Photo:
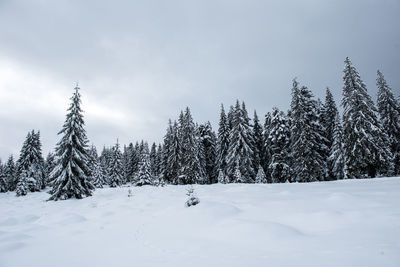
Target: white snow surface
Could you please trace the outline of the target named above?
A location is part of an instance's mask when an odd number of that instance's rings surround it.
[[[16,197],[14,192],[0,194],[0,267],[22,266],[117,266],[231,266],[352,266],[400,266],[400,178],[379,178],[373,179],[297,184],[233,184],[193,185],[200,202],[197,206],[185,207],[187,186],[144,187],[131,187],[133,196],[128,198],[128,187],[96,189],[93,196],[82,200],[46,201],[50,195],[44,192],[31,193],[24,197]]]

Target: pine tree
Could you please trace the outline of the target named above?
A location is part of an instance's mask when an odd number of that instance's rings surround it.
[[[343,179],[344,177],[344,167],[345,163],[343,147],[343,132],[340,120],[339,114],[337,114],[335,120],[334,128],[333,133],[333,141],[330,152],[330,155],[328,159],[328,166],[330,166],[331,170],[331,179],[337,180],[338,179]]]
[[[23,196],[27,195],[28,191],[28,182],[27,171],[23,169],[20,175],[16,189],[16,195],[19,196]]]
[[[324,126],[326,134],[326,137],[328,141],[328,148],[332,147],[331,146],[334,141],[334,134],[335,120],[338,114],[339,113],[335,102],[333,98],[333,96],[329,88],[326,88],[326,94],[324,106],[323,105],[324,110],[323,115],[322,122]]]
[[[258,169],[261,164],[263,159],[264,149],[264,145],[263,130],[261,125],[260,125],[258,117],[256,111],[254,111],[253,126],[252,132],[253,146],[252,151],[253,149],[253,160],[252,158],[254,172],[257,173]]]
[[[112,149],[104,147],[103,148],[103,149],[100,156],[100,163],[104,176],[104,180],[106,184],[110,184],[110,180],[111,160],[113,156],[113,154]]]
[[[123,178],[122,159],[122,153],[121,153],[119,144],[117,139],[117,142],[113,148],[112,149],[112,158],[111,158],[109,174],[110,174],[110,179],[109,183],[110,187],[116,187],[121,185],[122,183]]]
[[[259,165],[257,174],[256,176],[255,183],[267,183],[267,179],[264,171],[262,167],[260,166]]]
[[[235,166],[235,168],[233,176],[233,181],[236,183],[243,183],[247,182],[247,179],[244,177],[243,176],[240,170],[240,167],[239,160],[237,160]]]
[[[4,175],[5,181],[7,185],[7,189],[8,191],[12,191],[16,190],[16,188],[18,181],[16,166],[15,165],[13,155],[10,155],[10,156],[7,161],[7,162],[4,167]]]
[[[367,89],[356,69],[352,64],[348,58],[346,58],[343,79],[344,83],[342,104],[343,108],[343,124],[344,138],[343,142],[345,157],[345,175],[349,178],[375,177],[377,174],[390,175],[393,170],[392,156],[388,147],[388,138],[385,132],[381,130],[381,126],[376,115],[377,111],[373,102],[367,92]]]
[[[35,168],[37,169],[37,173],[34,175],[38,178],[37,179],[38,190],[43,189],[46,187],[46,180],[45,163],[44,159],[42,155],[42,145],[40,139],[40,131],[36,132],[38,133],[32,133],[33,140],[36,153],[37,162],[35,162]]]
[[[163,177],[162,176],[162,170],[163,154],[163,150],[161,144],[158,144],[156,159],[156,170],[158,178],[164,181]]]
[[[220,183],[225,184],[230,182],[226,179],[228,177],[226,177],[221,169],[219,169],[218,174],[218,183]]]
[[[304,86],[293,92],[292,97],[298,99],[292,99],[292,120],[291,137],[293,165],[293,169],[297,182],[310,182],[320,180],[324,180],[326,163],[320,152],[322,150],[321,147],[325,143],[320,141],[325,139],[320,135],[321,131],[317,113],[317,103],[312,98],[313,96],[311,92],[307,87]]]
[[[125,184],[129,182],[130,180],[130,176],[129,174],[130,168],[129,164],[130,160],[130,151],[126,145],[124,145],[121,162],[122,168],[122,184]]]
[[[196,135],[196,128],[191,115],[189,107],[187,107],[183,115],[180,119],[180,123],[181,157],[181,161],[180,168],[178,184],[185,184],[202,183],[205,175],[204,170],[201,166],[201,163],[199,159],[199,154],[200,144],[198,139]]]
[[[44,161],[42,157],[41,153],[40,132],[36,133],[33,129],[27,136],[21,149],[20,156],[17,162],[18,169],[17,170],[17,176],[20,176],[24,170],[28,171],[33,165],[35,170],[38,172],[35,176],[38,180],[35,181],[34,191],[38,191],[43,188],[44,188],[45,184],[44,182],[45,178],[44,165]]]
[[[234,112],[234,118],[232,127],[233,127],[230,133],[230,142],[228,150],[227,163],[227,174],[229,177],[233,177],[233,181],[239,182],[235,177],[236,169],[238,163],[239,165],[241,176],[240,182],[250,183],[254,181],[254,171],[252,162],[253,154],[252,147],[253,141],[251,132],[252,132],[244,103],[241,108],[239,102],[237,100]]]
[[[89,171],[88,177],[88,181],[90,181],[93,185],[93,173],[98,156],[96,148],[93,144],[90,149],[88,151],[88,163],[87,163]]]
[[[328,154],[332,155],[332,146],[335,141],[334,134],[336,122],[336,118],[339,113],[335,102],[332,94],[328,87],[326,90],[326,95],[325,102],[323,108],[323,112],[321,118],[321,123],[325,133],[326,143]],[[333,170],[334,166],[332,165],[333,161],[327,159],[327,167],[326,174],[327,180],[337,179],[337,172]],[[340,125],[340,119],[339,122]]]
[[[225,177],[225,175],[227,170],[227,157],[229,145],[229,132],[230,132],[228,120],[223,106],[221,103],[221,108],[219,126],[218,132],[217,151],[217,168],[223,172]]]
[[[130,146],[130,155],[128,173],[129,171],[129,180],[133,183],[135,183],[137,180],[137,175],[139,171],[140,157],[140,147],[138,141],[137,143],[136,141],[135,146]]]
[[[157,147],[154,141],[151,147],[150,154],[150,161],[151,173],[153,177],[157,177],[158,176],[157,169]]]
[[[291,169],[289,163],[288,165],[290,155],[289,146],[289,138],[290,130],[288,124],[287,119],[284,113],[277,108],[273,108],[273,111],[271,117],[270,128],[269,135],[266,141],[269,149],[269,153],[271,156],[271,161],[268,170],[271,176],[270,180],[267,182],[278,183],[283,183],[287,181],[291,181]]]
[[[88,166],[88,156],[87,145],[88,141],[86,135],[81,107],[80,106],[81,102],[80,98],[79,87],[75,86],[75,91],[71,99],[72,102],[68,110],[69,111],[62,129],[58,134],[63,134],[61,140],[57,143],[56,152],[56,165],[54,170],[52,173],[53,187],[50,193],[52,195],[49,200],[62,200],[74,197],[80,199],[84,197],[91,196],[91,191],[94,187],[88,180],[89,169]]]
[[[8,190],[7,179],[6,181],[5,167],[3,167],[1,160],[0,158],[0,193],[5,192],[9,191]]]
[[[181,145],[180,141],[178,125],[176,121],[172,124],[170,120],[167,133],[164,139],[163,158],[163,177],[166,182],[176,184],[178,183],[178,171],[180,170],[181,154]]]
[[[230,132],[232,130],[234,122],[235,113],[235,109],[233,105],[231,105],[227,114],[228,130]]]
[[[316,146],[317,144],[316,150],[319,154],[322,160],[321,165],[322,170],[323,168],[323,175],[319,179],[320,181],[329,180],[331,179],[328,177],[327,168],[327,160],[329,156],[330,152],[330,148],[331,144],[328,140],[326,124],[325,125],[324,118],[326,110],[320,99],[317,99],[317,101],[314,101],[314,104],[316,112],[316,121],[313,125],[314,130],[317,134],[316,135]]]
[[[216,150],[216,145],[217,139],[215,134],[212,129],[210,122],[205,123],[199,126],[201,152],[205,155],[201,156],[204,157],[204,167],[206,178],[206,183],[217,183],[217,172],[216,157],[217,159]]]
[[[377,102],[378,111],[380,116],[383,131],[388,135],[389,142],[389,146],[394,159],[394,174],[399,176],[400,172],[400,104],[398,100],[394,97],[392,90],[387,83],[382,73],[378,69],[377,73],[378,77],[377,78],[378,95]]]
[[[93,169],[91,174],[92,176],[92,183],[95,188],[103,188],[103,185],[106,184],[104,174],[103,167],[102,169],[101,164],[99,159],[98,157],[94,163]]]
[[[148,145],[147,148],[144,149],[141,156],[141,161],[139,169],[138,178],[138,182],[137,180],[136,186],[151,185],[153,184],[153,177],[151,173],[150,157],[149,154]]]
[[[270,133],[272,116],[270,112],[267,112],[265,116],[264,122],[263,133],[263,141],[264,139],[263,148],[263,153],[261,159],[261,166],[263,167],[267,177],[270,177],[269,169],[269,165],[271,161],[272,157],[270,152],[271,152],[268,142],[268,138]]]
[[[54,154],[50,152],[47,156],[45,161],[44,168],[45,173],[46,177],[46,185],[52,187],[51,173],[55,167],[56,163]]]

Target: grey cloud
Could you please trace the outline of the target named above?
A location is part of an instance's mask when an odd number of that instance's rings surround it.
[[[375,98],[375,86],[376,68],[380,68],[397,95],[400,94],[400,80],[398,76],[400,37],[399,24],[400,2],[395,0],[319,1],[315,0],[293,1],[149,1],[3,1],[0,5],[0,58],[4,64],[20,64],[25,71],[45,73],[41,87],[39,79],[30,81],[31,90],[43,90],[47,78],[51,80],[52,90],[64,96],[72,92],[73,83],[78,79],[82,87],[83,107],[87,109],[86,120],[89,136],[97,146],[114,143],[118,136],[123,143],[143,138],[150,140],[161,141],[169,118],[174,118],[185,105],[192,107],[195,119],[200,122],[211,120],[215,129],[218,119],[219,103],[230,104],[237,98],[245,100],[250,111],[256,108],[260,117],[275,106],[285,109],[289,107],[291,79],[298,76],[300,82],[310,87],[317,97],[323,98],[326,85],[331,88],[338,103],[341,95],[343,61],[346,56],[350,56],[367,85],[371,95]],[[24,131],[29,124],[26,119],[11,112],[7,114],[7,120],[1,119],[3,145],[0,154],[3,159],[15,148],[15,131]],[[85,106],[88,102],[93,106],[103,106],[108,110],[123,114],[123,118],[115,119],[111,114],[102,118]],[[42,125],[42,132],[60,128],[64,118],[63,114],[54,126],[54,118]],[[43,135],[43,143],[47,152],[57,139],[56,130],[51,138]],[[66,105],[54,107],[57,115],[65,113]],[[18,129],[4,127],[11,121],[19,125]],[[29,115],[33,111],[28,109],[21,111]],[[53,101],[43,98],[35,101]],[[0,92],[11,89],[2,87]],[[25,136],[25,132],[17,134]]]

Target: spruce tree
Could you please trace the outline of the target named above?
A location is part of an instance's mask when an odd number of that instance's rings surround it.
[[[93,185],[93,173],[98,156],[96,148],[94,145],[92,145],[89,150],[88,153],[88,168],[89,170],[88,179]]]
[[[76,86],[75,91],[71,99],[72,103],[68,109],[68,113],[62,129],[59,133],[63,135],[61,139],[57,144],[56,151],[56,165],[54,170],[52,173],[53,187],[50,193],[52,195],[49,200],[64,200],[70,198],[76,198],[80,199],[84,197],[91,196],[91,191],[94,187],[88,180],[89,169],[88,166],[88,154],[87,145],[88,141],[84,127],[84,122],[82,112],[80,95],[78,86]]]
[[[224,176],[225,176],[227,169],[227,158],[229,143],[229,132],[230,132],[228,120],[223,105],[221,104],[220,118],[219,123],[218,135],[217,148],[217,168],[223,172]]]
[[[216,150],[216,145],[217,139],[215,134],[211,127],[211,123],[207,121],[207,123],[200,125],[199,128],[201,150],[204,155],[204,167],[206,178],[206,183],[217,183],[217,172],[216,157],[217,159]]]
[[[151,173],[151,167],[148,146],[145,146],[144,150],[142,151],[141,158],[140,167],[139,165],[138,181],[136,182],[136,186],[151,185],[153,184],[153,177]]]
[[[7,186],[7,190],[10,191],[15,191],[18,181],[17,172],[13,156],[11,154],[4,166],[4,173],[5,179]]]
[[[333,154],[332,153],[332,146],[335,141],[334,134],[336,122],[336,118],[339,113],[335,102],[332,94],[328,87],[326,90],[326,95],[325,102],[323,108],[323,112],[321,118],[321,123],[325,133],[327,150],[329,155]],[[335,171],[333,171],[334,166],[332,164],[333,162],[327,158],[327,165],[326,176],[327,180],[337,179],[337,175]]]
[[[328,143],[328,148],[330,148],[331,147],[334,140],[334,133],[335,121],[338,114],[339,113],[335,102],[332,94],[329,88],[326,88],[326,93],[325,102],[323,106],[324,110],[322,117],[322,123],[324,126]]]
[[[160,145],[159,143],[157,148],[156,163],[156,168],[157,176],[162,180],[164,180],[162,176],[162,169],[163,155],[163,151],[161,143]]]
[[[30,190],[37,191],[45,187],[44,179],[45,181],[44,161],[42,157],[41,152],[40,134],[33,131],[29,132],[25,140],[21,149],[20,156],[17,162],[17,172],[18,180],[24,169],[27,173],[32,166],[38,173],[34,174],[37,179],[33,188],[30,188]]]
[[[35,168],[37,169],[37,173],[35,175],[37,178],[37,182],[39,189],[43,189],[47,186],[46,181],[45,163],[44,159],[42,155],[42,146],[40,138],[40,130],[36,133],[33,132],[33,135],[32,135],[36,153],[37,161],[35,164]]]
[[[138,141],[137,143],[136,141],[135,146],[129,146],[130,150],[129,166],[128,170],[129,174],[129,178],[130,182],[135,183],[137,180],[137,175],[139,170],[140,158],[140,147]]]
[[[271,161],[269,165],[268,170],[271,176],[268,182],[277,183],[283,183],[287,181],[291,181],[291,169],[289,163],[288,165],[290,155],[289,146],[289,138],[290,130],[288,124],[287,119],[284,113],[277,108],[273,108],[271,120],[270,127],[269,135],[266,142],[270,152],[271,157]]]
[[[177,122],[175,121],[173,125],[170,121],[167,133],[164,139],[163,158],[163,176],[165,181],[169,183],[178,184],[178,173],[180,169],[181,165],[180,166],[181,160],[181,141],[179,135],[179,131]]]
[[[316,135],[316,146],[317,144],[316,150],[319,154],[322,160],[321,165],[322,170],[323,168],[323,175],[319,179],[320,181],[327,180],[331,180],[328,176],[327,170],[327,160],[329,156],[330,152],[330,142],[328,141],[328,137],[326,125],[324,119],[326,111],[325,107],[320,99],[317,99],[314,103],[316,111],[316,121],[313,125],[314,130],[317,134]]]
[[[385,132],[383,131],[376,115],[377,111],[371,98],[367,93],[367,89],[359,74],[348,58],[346,58],[343,79],[344,83],[342,104],[343,108],[343,126],[344,138],[343,142],[345,157],[345,175],[349,178],[355,178],[374,177],[378,174],[383,175],[390,175],[393,170],[392,156],[388,146],[388,138]]]
[[[153,177],[157,177],[158,176],[157,169],[157,147],[154,141],[151,147],[150,154],[150,161],[151,173]]]
[[[130,180],[130,174],[129,176],[130,170],[130,164],[129,166],[130,158],[130,151],[126,145],[124,145],[122,156],[121,164],[122,166],[122,183],[125,184],[129,182]]]
[[[378,89],[377,106],[381,121],[382,127],[384,131],[387,135],[389,140],[389,145],[391,152],[393,156],[394,168],[394,174],[399,176],[400,172],[400,104],[393,94],[392,90],[387,83],[382,73],[378,69],[377,74],[378,76],[376,81]]]
[[[110,187],[116,187],[121,185],[122,183],[123,178],[122,159],[122,154],[120,150],[120,146],[118,140],[117,141],[117,142],[113,148],[112,149],[112,155],[111,159],[109,173],[110,175],[109,180],[110,178],[109,183]]]
[[[106,184],[110,184],[110,174],[111,166],[110,168],[112,155],[113,154],[111,149],[109,148],[103,147],[103,149],[100,156],[100,164],[103,171],[104,176],[105,180],[104,180]]]
[[[256,176],[255,183],[267,183],[267,179],[264,171],[262,167],[260,166],[259,165],[257,174]]]
[[[264,143],[263,144],[263,153],[261,156],[261,166],[263,167],[267,177],[270,177],[269,169],[269,165],[271,161],[271,151],[268,142],[268,138],[270,133],[272,116],[270,112],[267,112],[264,119],[263,136]]]
[[[237,101],[235,106],[233,123],[229,138],[230,140],[228,151],[227,162],[227,175],[235,182],[241,182],[250,183],[254,181],[255,176],[252,162],[253,154],[252,146],[253,142],[252,135],[252,131],[247,113],[244,103],[241,108],[239,101]],[[237,165],[238,163],[241,175],[240,180],[236,179],[236,171]]]
[[[235,166],[233,177],[233,182],[238,183],[243,183],[247,182],[247,179],[244,177],[243,176],[240,170],[240,167],[239,160],[237,160]]]
[[[293,92],[292,97],[297,99],[292,99],[292,119],[291,138],[293,165],[294,174],[297,182],[310,182],[320,180],[324,180],[325,174],[325,160],[321,154],[321,145],[324,145],[323,138],[321,134],[320,124],[318,120],[317,109],[317,103],[312,98],[313,96],[311,92],[307,87],[304,86]],[[294,84],[298,82],[295,81]]]
[[[46,184],[51,187],[53,186],[52,183],[51,177],[51,173],[55,167],[56,162],[55,161],[55,157],[53,153],[51,152],[49,152],[46,158],[44,167],[46,178]]]
[[[227,178],[224,173],[221,169],[219,169],[218,174],[218,183],[220,183],[225,184],[230,182],[227,179]]]
[[[0,193],[5,192],[9,191],[8,190],[8,186],[6,178],[5,169],[2,164],[1,159],[0,160]]]
[[[134,147],[132,143],[129,143],[129,144],[124,152],[124,171],[125,179],[127,183],[132,181],[133,171],[132,164],[132,155]]]
[[[263,129],[259,122],[259,120],[256,111],[254,111],[253,124],[252,132],[253,146],[253,160],[252,158],[254,172],[257,173],[258,169],[262,162],[264,153],[264,146]]]
[[[330,176],[332,180],[343,179],[344,177],[344,167],[345,163],[343,147],[343,132],[340,120],[339,114],[337,114],[335,120],[334,128],[333,133],[333,142],[330,151],[330,155],[328,159],[328,166],[330,166],[331,176]]]
[[[181,151],[181,163],[178,184],[185,184],[202,183],[205,175],[204,170],[201,165],[199,158],[200,145],[199,140],[196,135],[196,128],[191,115],[189,107],[187,107],[183,115],[180,119],[180,129]]]
[[[96,188],[103,188],[103,185],[106,184],[104,174],[103,167],[102,169],[101,164],[99,158],[96,158],[95,162],[94,163],[91,175],[92,175],[92,178],[91,178],[93,186]]]
[[[16,195],[19,196],[23,196],[27,195],[28,191],[28,183],[27,170],[22,170],[21,174],[20,172],[20,177],[17,184],[16,189]]]

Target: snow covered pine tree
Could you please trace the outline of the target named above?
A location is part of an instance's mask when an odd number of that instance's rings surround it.
[[[345,63],[343,82],[344,81],[342,104],[343,108],[343,145],[345,156],[345,175],[349,178],[355,178],[376,177],[377,174],[390,175],[393,171],[392,156],[389,147],[389,140],[386,133],[382,129],[381,125],[376,115],[377,111],[371,98],[368,94],[366,86],[361,79],[359,74],[348,58],[346,58]]]
[[[388,136],[390,149],[393,155],[394,159],[394,174],[399,176],[400,172],[400,105],[398,101],[394,96],[392,90],[388,85],[382,73],[378,69],[377,74],[377,82],[378,92],[377,105],[381,120],[383,129]]]
[[[52,190],[50,192],[51,196],[49,200],[63,200],[74,197],[80,199],[84,197],[91,196],[91,190],[95,188],[88,180],[89,169],[88,164],[88,155],[87,144],[88,142],[84,128],[83,129],[84,123],[82,112],[80,105],[81,101],[80,98],[79,87],[75,86],[75,91],[71,99],[72,102],[68,110],[69,111],[62,129],[59,133],[64,135],[57,144],[56,151],[56,166],[52,173],[52,178],[54,182]]]

